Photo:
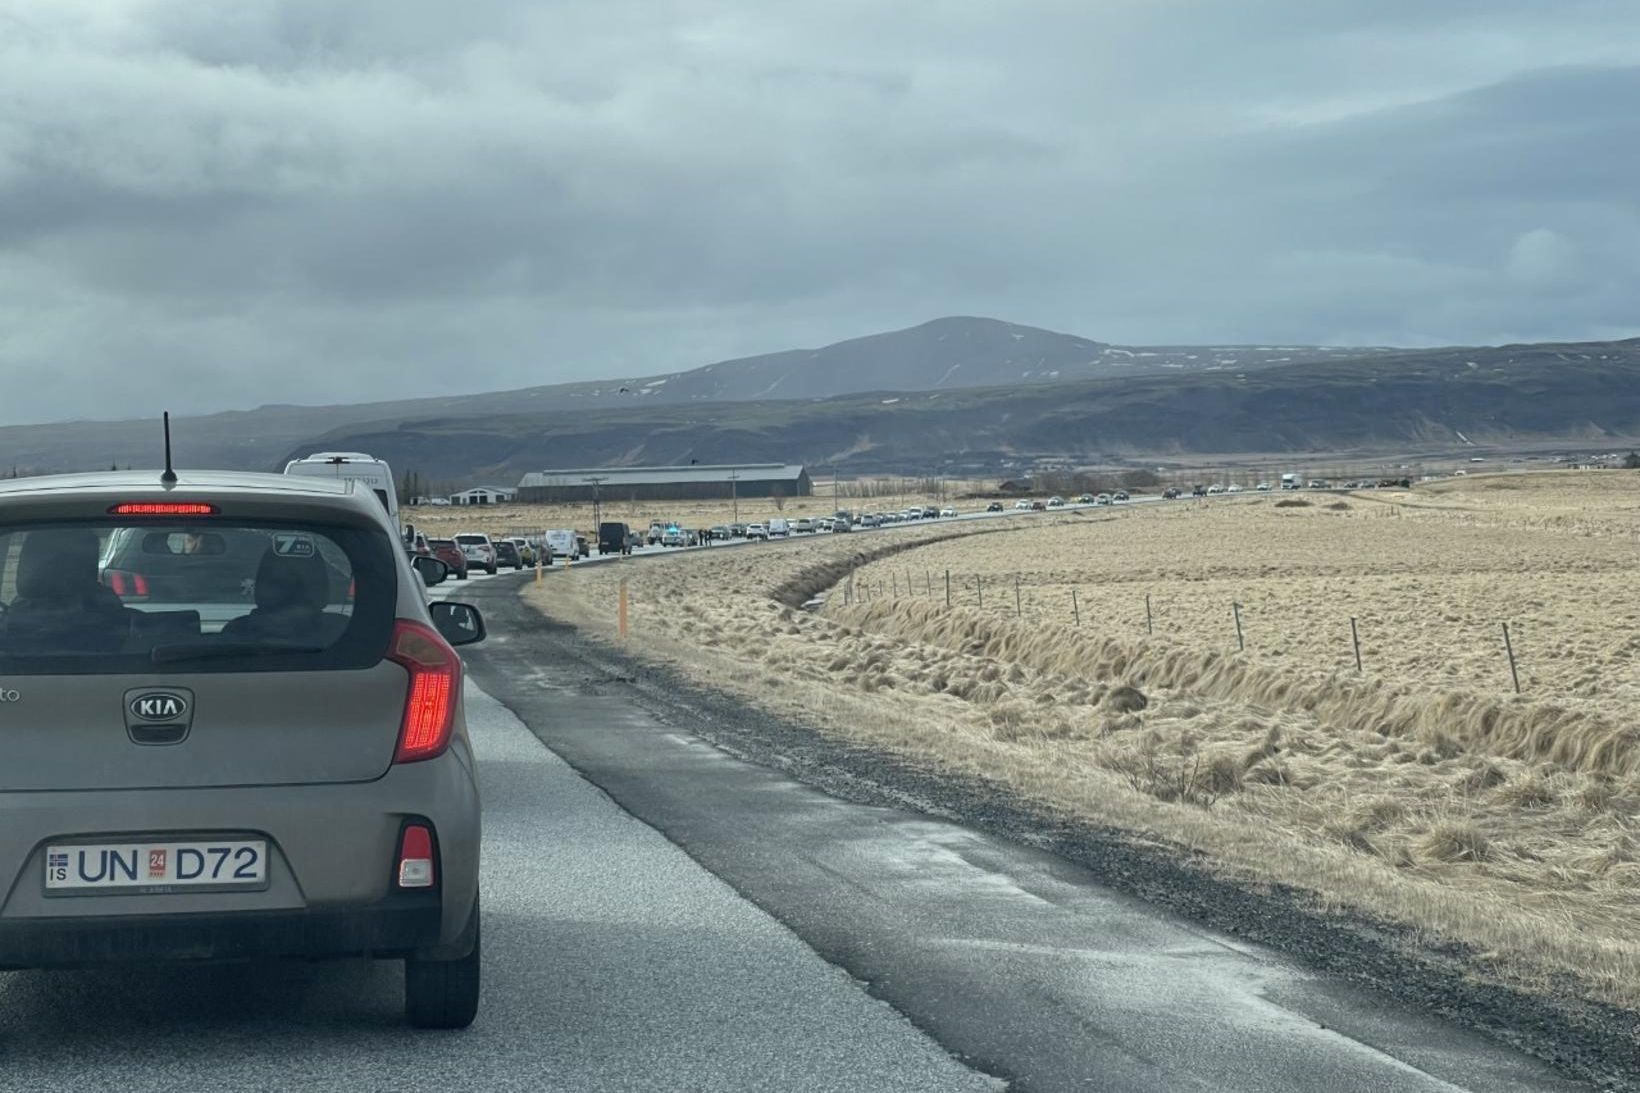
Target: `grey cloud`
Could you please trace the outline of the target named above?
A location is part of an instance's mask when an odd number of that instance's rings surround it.
[[[831,2],[428,0],[250,0],[209,6],[181,0],[0,0],[0,368],[75,380],[12,395],[1,417],[14,420],[369,398],[668,370],[726,356],[821,342],[955,312],[990,314],[1110,340],[1442,342],[1629,334],[1640,275],[1640,212],[1633,191],[1640,72],[1620,52],[1640,31],[1640,13],[1603,3],[1228,3],[1050,0],[1010,5]]]

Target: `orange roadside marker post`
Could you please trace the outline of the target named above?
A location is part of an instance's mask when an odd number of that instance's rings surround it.
[[[619,639],[623,642],[627,639],[628,631],[628,606],[629,600],[627,579],[623,577],[619,582],[617,622],[618,634]]]

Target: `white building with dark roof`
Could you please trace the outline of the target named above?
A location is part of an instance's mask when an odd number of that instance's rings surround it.
[[[796,497],[812,495],[812,480],[801,464],[740,464],[645,467],[611,467],[551,470],[527,473],[519,483],[517,498],[521,502],[542,503],[637,500],[687,500],[704,499]]]

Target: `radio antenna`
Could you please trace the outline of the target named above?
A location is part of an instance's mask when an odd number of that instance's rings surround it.
[[[168,410],[163,415],[165,467],[161,477],[161,484],[168,486],[175,485],[178,479],[173,467],[170,425]]]

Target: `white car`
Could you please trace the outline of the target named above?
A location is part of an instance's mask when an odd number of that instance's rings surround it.
[[[948,507],[941,510],[940,515],[943,518],[953,518],[959,515],[955,508]]]
[[[1060,508],[1065,506],[1064,498],[1057,496],[1051,498],[1047,503],[1048,507],[1053,508]]]
[[[1031,502],[1027,499],[1018,499],[1014,504],[1014,509],[1017,510],[1029,511],[1031,508]]]
[[[1273,488],[1269,482],[1265,481],[1266,482],[1261,482],[1256,485],[1255,489],[1260,492],[1268,492]]]
[[[484,533],[458,533],[453,538],[456,546],[461,550],[467,561],[469,569],[482,568],[491,576],[497,572],[498,565],[496,552],[490,537]]]
[[[1243,487],[1239,484],[1232,483],[1226,488],[1226,492],[1231,493],[1236,493],[1243,492]]]
[[[1219,484],[1213,484],[1208,487],[1206,492],[1211,495],[1214,494],[1220,494],[1224,492],[1224,487]]]
[[[746,538],[749,540],[757,540],[768,541],[769,535],[767,526],[761,523],[753,523],[746,526]]]

